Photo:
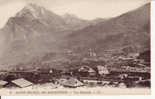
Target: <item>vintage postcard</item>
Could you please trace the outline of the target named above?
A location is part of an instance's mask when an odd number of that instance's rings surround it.
[[[151,50],[150,39],[150,0],[0,0],[0,13],[1,11],[0,20],[0,95],[10,95],[8,96],[17,95],[55,95],[151,95],[151,71],[150,54]]]

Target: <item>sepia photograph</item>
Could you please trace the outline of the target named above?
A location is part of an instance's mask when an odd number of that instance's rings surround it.
[[[150,9],[151,5],[150,0],[75,0],[0,0],[0,13],[1,11],[0,20],[0,95],[75,95],[151,95],[151,64],[150,17]]]

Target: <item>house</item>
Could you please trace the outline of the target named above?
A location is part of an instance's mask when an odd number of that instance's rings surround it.
[[[8,82],[1,80],[0,81],[0,88],[4,87],[7,83],[8,85]]]
[[[8,72],[3,71],[5,72],[1,71],[0,71],[0,79],[5,79],[5,78],[8,74]]]
[[[78,80],[74,78],[69,78],[71,79],[65,80],[62,82],[60,83],[65,87],[69,87],[74,88],[84,86],[84,84]]]
[[[96,71],[95,70],[88,66],[82,66],[82,67],[78,69],[78,72],[82,73],[80,74],[85,73],[86,74],[85,77],[87,75],[91,76],[95,76],[96,75]]]
[[[121,60],[127,61],[134,60],[134,58],[126,57],[119,56],[118,59]]]
[[[98,72],[100,75],[105,75],[110,73],[108,69],[106,68],[108,67],[103,66],[99,66],[101,65],[97,66]]]
[[[98,78],[96,77],[80,77],[80,79],[79,77],[80,81],[87,80],[98,80]]]
[[[122,80],[128,77],[128,74],[121,74],[120,73],[119,78]]]
[[[122,88],[127,88],[127,85],[124,83],[119,83],[117,87]]]
[[[18,79],[11,81],[12,83],[21,88],[27,87],[33,85],[33,83],[30,83],[32,82],[25,80],[27,79],[21,78],[19,79]]]
[[[106,81],[102,80],[100,80],[96,77],[80,77],[80,82],[81,80],[84,84],[89,85],[94,85],[108,83]]]
[[[7,75],[4,79],[6,81],[10,83],[11,81],[17,79],[18,78],[16,73],[11,73]]]
[[[127,80],[128,79],[131,81],[141,81],[143,78],[139,76],[128,76]]]
[[[103,86],[111,84],[110,83],[110,81],[104,80],[100,80],[90,79],[86,79],[82,81],[84,82],[83,83],[88,86]]]
[[[67,79],[61,78],[60,80],[59,78],[57,82],[62,85],[63,85],[63,83],[67,81]]]
[[[117,81],[110,81],[109,83],[104,86],[109,87],[118,87],[119,86],[119,82]]]
[[[129,52],[128,57],[132,58],[136,58],[141,54],[137,53],[130,53]]]
[[[78,71],[81,72],[94,72],[94,70],[88,66],[85,65],[81,67],[81,69],[80,67]]]
[[[89,49],[89,56],[94,57],[98,56],[97,55],[92,49]]]
[[[90,83],[96,84],[100,82],[101,81],[95,80],[84,80],[82,81],[86,84],[92,84]]]
[[[140,80],[135,82],[137,87],[149,87],[150,88],[151,87],[151,83],[150,79],[146,79],[148,80]]]
[[[109,84],[111,82],[109,81],[101,81],[102,84],[105,85]]]
[[[71,78],[71,77],[67,75],[60,75],[62,76],[58,79],[57,80],[58,83],[62,85],[64,85],[62,84]]]

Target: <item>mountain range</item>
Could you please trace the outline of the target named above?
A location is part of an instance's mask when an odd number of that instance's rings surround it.
[[[66,17],[66,15],[62,17],[44,8],[34,4],[30,4],[25,7],[13,17],[11,17],[3,28],[1,29],[0,34],[3,39],[3,41],[0,47],[4,49],[2,50],[1,51],[1,61],[6,61],[5,63],[13,62],[14,63],[18,62],[22,60],[31,60],[31,57],[38,55],[38,56],[48,52],[52,50],[58,50],[56,45],[57,45],[63,36],[68,34],[77,29],[80,29],[85,27],[91,24],[87,21],[68,14]],[[72,20],[71,21],[71,22],[68,21]]]
[[[133,52],[142,52],[150,49],[150,4],[147,4],[133,11],[128,12],[114,18],[104,19],[101,18],[93,20],[87,20],[81,19],[74,15],[70,14],[65,14],[64,16],[60,16],[42,7],[38,6],[34,4],[30,4],[25,7],[13,17],[10,18],[6,24],[0,31],[0,45],[1,49],[0,54],[0,61],[1,67],[5,67],[2,65],[12,65],[20,63],[25,63],[31,61],[36,57],[40,57],[44,56],[48,53],[62,53],[66,49],[72,50],[78,53],[84,52],[91,48],[92,49],[99,53],[103,53],[104,50],[120,49],[128,53]],[[105,12],[100,12],[103,13]]]
[[[142,52],[145,50],[149,50],[150,46],[150,4],[147,4],[133,11],[131,11],[127,13],[125,13],[117,17],[109,19],[103,22],[93,25],[91,25],[81,30],[76,31],[71,34],[66,38],[68,46],[72,46],[70,47],[76,50],[77,48],[79,52],[84,50],[85,49],[91,48],[95,50],[98,52],[105,50],[118,49],[120,49],[126,52],[126,53],[135,52]]]

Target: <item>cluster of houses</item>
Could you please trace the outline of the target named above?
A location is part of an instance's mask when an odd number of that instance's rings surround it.
[[[2,74],[6,76],[2,78],[0,78],[0,88],[6,87],[7,88],[12,87],[10,86],[18,87],[22,88],[35,85],[35,84],[52,83],[55,85],[59,85],[60,86],[73,88],[86,86],[87,87],[94,87],[98,86],[109,87],[113,87],[126,88],[138,86],[145,87],[150,87],[150,73],[146,72],[135,72],[125,71],[119,70],[121,71],[111,70],[113,69],[106,67],[108,66],[97,65],[99,66],[92,67],[85,65],[84,65],[72,70],[64,71],[60,71],[52,69],[48,69],[44,70],[41,69],[36,71],[25,71],[11,72],[4,74]]]
[[[63,70],[51,69],[38,69],[30,71],[19,71],[21,70],[8,72],[6,71],[0,71],[0,88],[14,86],[22,88],[35,85],[36,84],[52,83],[55,85],[57,85],[65,87],[69,87],[73,88],[86,86],[87,87],[95,87],[97,86],[110,87],[128,88],[133,87],[150,87],[150,66],[146,66],[149,65],[144,60],[136,58],[140,55],[136,53],[130,54],[126,57],[118,56],[120,57],[114,57],[112,58],[118,59],[119,63],[121,61],[123,62],[130,63],[125,65],[122,63],[120,63],[121,65],[120,67],[114,66],[108,66],[104,64],[100,63],[96,64],[97,60],[97,59],[93,57],[96,57],[96,53],[92,52],[90,48],[89,54],[93,59],[96,62],[92,64],[96,66],[90,66],[89,64],[85,65],[76,66],[72,69]],[[89,61],[88,58],[84,60],[82,61]]]

